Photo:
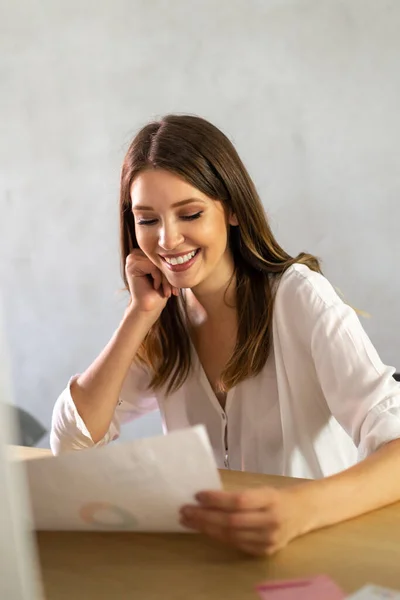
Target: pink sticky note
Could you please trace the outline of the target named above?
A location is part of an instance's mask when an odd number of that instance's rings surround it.
[[[313,578],[268,582],[256,586],[256,590],[262,600],[342,600],[346,597],[338,585],[327,576],[321,575]]]

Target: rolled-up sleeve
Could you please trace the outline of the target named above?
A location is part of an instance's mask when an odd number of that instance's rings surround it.
[[[382,445],[400,437],[400,385],[393,377],[395,369],[384,364],[361,324],[355,311],[342,301],[330,283],[322,275],[309,271],[305,266],[296,267],[296,276],[288,279],[282,290],[292,307],[290,323],[302,340],[304,352],[310,355],[314,365],[315,374],[330,412],[351,437],[358,450],[358,459],[362,460],[375,451]]]
[[[121,425],[157,409],[158,405],[156,396],[149,386],[150,377],[146,369],[134,362],[129,370],[122,387],[118,403],[108,430],[104,437],[95,444],[83,420],[77,410],[71,395],[71,384],[79,375],[72,377],[67,386],[59,396],[53,410],[50,438],[50,444],[53,454],[60,454],[67,451],[84,449],[92,447],[105,445],[119,437]]]
[[[318,378],[328,405],[333,415],[352,438],[358,449],[359,460],[363,459],[386,443],[400,437],[400,386],[393,378],[394,369],[383,363],[362,326],[354,310],[345,304],[338,298],[336,304],[325,308],[317,322],[312,334],[311,347]]]

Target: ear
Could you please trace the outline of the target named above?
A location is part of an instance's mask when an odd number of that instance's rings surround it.
[[[231,213],[228,220],[229,225],[234,226],[238,226],[238,220],[235,214]]]

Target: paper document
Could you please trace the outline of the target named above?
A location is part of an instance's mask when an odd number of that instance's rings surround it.
[[[262,600],[344,600],[344,594],[337,584],[326,575],[319,575],[319,576],[303,579],[272,581],[256,586],[256,590]]]
[[[357,592],[352,595],[348,597],[348,600],[400,600],[400,591],[391,590],[383,587],[371,585],[366,585]]]
[[[35,528],[41,530],[137,531],[169,532],[188,531],[179,524],[179,510],[183,504],[194,503],[194,495],[203,489],[221,489],[221,483],[209,439],[203,425],[174,432],[167,435],[67,453],[56,457],[43,457],[25,462],[31,495]]]

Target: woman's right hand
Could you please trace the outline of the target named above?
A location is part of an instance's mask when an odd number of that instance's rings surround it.
[[[125,271],[131,296],[131,306],[142,312],[149,313],[156,313],[158,318],[171,295],[179,295],[178,289],[171,286],[163,273],[150,260],[140,249],[135,249],[127,256],[125,267]]]

